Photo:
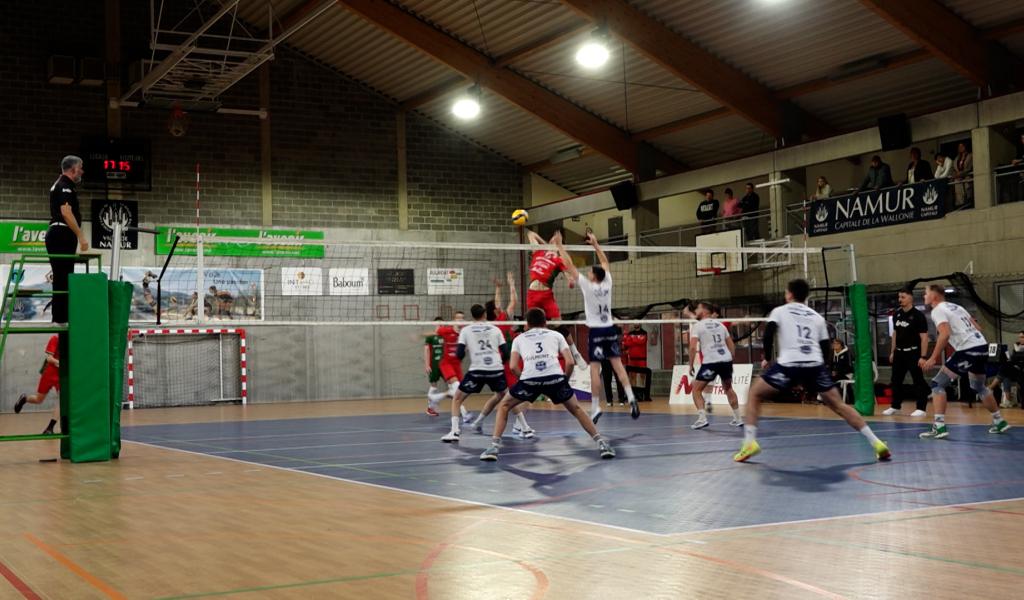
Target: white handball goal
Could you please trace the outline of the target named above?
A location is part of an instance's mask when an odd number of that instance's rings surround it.
[[[536,252],[554,252],[554,247],[517,243],[508,235],[491,235],[510,243],[388,240],[314,241],[277,238],[230,238],[203,234],[183,236],[164,272],[154,265],[126,265],[119,269],[120,278],[135,284],[131,320],[135,328],[146,333],[151,328],[178,331],[245,328],[238,344],[224,342],[231,334],[146,334],[133,340],[134,402],[136,406],[199,404],[239,398],[268,401],[409,397],[423,394],[428,386],[423,352],[426,340],[439,325],[452,324],[459,311],[470,321],[470,306],[493,301],[500,310],[512,305],[508,325],[521,326],[527,303],[537,295],[530,289],[532,256]],[[607,246],[614,285],[613,318],[625,331],[638,322],[652,334],[651,368],[671,371],[678,358],[689,322],[683,310],[692,300],[705,299],[726,306],[754,307],[768,299],[780,304],[787,280],[805,276],[815,285],[822,285],[822,249],[796,247],[783,243],[770,247]],[[586,357],[582,294],[562,274],[553,280],[550,290],[562,313],[549,324],[568,328]],[[746,254],[743,270],[708,277],[697,265],[711,253]],[[567,247],[581,272],[597,262],[592,247],[578,243]],[[766,312],[752,308],[728,315],[734,324],[762,322]],[[846,258],[834,253],[827,270],[840,280]],[[142,398],[150,382],[165,395]],[[245,356],[257,369],[257,379],[247,376]],[[154,293],[153,275],[161,273],[159,294]]]

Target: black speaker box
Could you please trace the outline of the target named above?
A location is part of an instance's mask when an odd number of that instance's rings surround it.
[[[618,210],[628,210],[637,207],[638,203],[637,188],[631,180],[627,180],[615,184],[610,187],[610,191],[612,195]]]
[[[912,142],[910,124],[905,114],[890,115],[878,118],[878,126],[881,142],[881,149],[884,151],[901,149],[909,147]]]

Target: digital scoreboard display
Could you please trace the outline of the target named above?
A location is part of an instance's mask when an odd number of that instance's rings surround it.
[[[149,190],[151,185],[150,166],[150,149],[148,140],[132,139],[119,139],[103,137],[88,137],[83,139],[81,155],[85,172],[83,179],[86,187],[114,188],[140,190]]]

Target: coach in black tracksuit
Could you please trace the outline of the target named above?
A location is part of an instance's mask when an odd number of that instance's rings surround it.
[[[923,313],[914,307],[912,291],[901,290],[898,297],[900,306],[893,316],[893,325],[894,331],[890,356],[892,371],[891,385],[893,396],[892,406],[882,413],[886,415],[897,414],[901,408],[904,397],[904,389],[903,382],[909,372],[913,383],[913,395],[916,402],[916,412],[911,416],[923,416],[927,406],[929,387],[925,381],[922,370],[918,365],[919,360],[928,357],[928,328],[926,319]]]
[[[62,173],[50,189],[49,200],[50,223],[45,240],[45,245],[48,255],[74,255],[79,248],[82,252],[88,251],[89,245],[81,229],[82,219],[76,190],[76,186],[81,180],[84,171],[81,157],[70,155],[63,158],[61,162]],[[67,293],[69,276],[74,271],[74,261],[66,258],[50,258],[53,278],[52,321],[56,323],[68,323],[68,297]]]

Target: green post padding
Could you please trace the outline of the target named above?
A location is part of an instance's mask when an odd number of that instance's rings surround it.
[[[868,416],[873,415],[875,406],[874,385],[873,351],[870,327],[870,316],[868,310],[868,299],[865,284],[851,284],[848,289],[850,307],[855,336],[854,341],[855,346],[854,363],[854,407],[861,415]]]
[[[108,282],[105,273],[89,274],[72,274],[69,278],[69,310],[68,335],[70,359],[67,388],[68,396],[66,421],[69,428],[62,433],[69,433],[69,457],[73,463],[110,460],[111,454],[111,435]]]
[[[69,336],[68,331],[58,333],[59,379],[60,384],[59,395],[59,429],[62,434],[66,434],[70,431],[68,422],[70,394],[70,377],[69,377],[71,361],[70,353]],[[60,443],[60,456],[65,459],[70,458],[70,438],[61,438]]]
[[[132,285],[127,282],[110,281],[108,285],[109,317],[109,358],[111,434],[111,457],[118,458],[121,448],[120,425],[127,337],[127,332],[132,294]]]

